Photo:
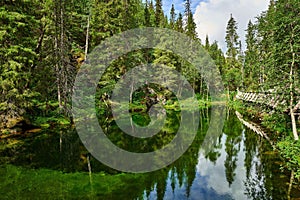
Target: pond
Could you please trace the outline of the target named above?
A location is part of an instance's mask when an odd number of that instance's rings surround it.
[[[20,138],[11,138],[0,141],[0,199],[159,199],[214,199],[288,199],[289,173],[285,173],[280,170],[282,162],[278,154],[272,150],[271,144],[250,130],[243,126],[235,115],[234,111],[226,111],[226,118],[220,133],[211,142],[212,147],[208,153],[201,150],[210,123],[220,120],[211,115],[210,109],[205,109],[200,112],[199,128],[194,141],[187,151],[175,162],[163,169],[146,173],[125,173],[109,168],[98,161],[86,150],[74,128],[66,128],[46,130],[33,136]],[[169,112],[164,127],[165,139],[151,139],[147,142],[133,140],[123,137],[114,120],[107,120],[101,124],[108,130],[110,139],[118,146],[129,149],[139,147],[140,152],[155,150],[171,140],[176,132],[180,113],[176,112]],[[299,197],[299,191],[292,187],[291,197]],[[143,125],[144,116],[136,116],[133,118]]]

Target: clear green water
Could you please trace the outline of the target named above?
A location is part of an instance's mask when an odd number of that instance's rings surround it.
[[[200,150],[210,121],[219,119],[210,119],[209,110],[202,110],[198,133],[196,138],[191,146],[183,156],[171,165],[161,170],[149,173],[139,174],[122,173],[105,166],[92,157],[90,159],[92,173],[89,177],[87,159],[89,154],[82,144],[75,130],[71,128],[58,130],[48,130],[36,136],[27,138],[12,138],[0,141],[0,199],[128,199],[200,199],[238,199],[287,199],[289,177],[279,169],[281,161],[277,154],[273,152],[269,144],[250,130],[246,128],[241,124],[233,113],[227,116],[221,135],[214,142],[214,149],[206,155]],[[141,152],[157,149],[172,138],[177,129],[178,117],[179,113],[169,113],[168,120],[164,128],[163,141],[159,136],[147,142],[143,141],[134,141],[124,138],[113,121],[101,124],[109,131],[109,138],[119,146],[128,149],[139,147]],[[298,191],[292,190],[292,196],[297,197]],[[142,123],[145,119],[141,117],[135,117]]]

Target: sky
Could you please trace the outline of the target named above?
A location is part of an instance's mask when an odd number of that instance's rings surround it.
[[[238,24],[238,34],[240,37],[241,42],[242,40],[243,49],[245,49],[245,31],[247,28],[247,24],[251,18],[252,23],[256,21],[256,17],[263,11],[267,10],[269,4],[269,0],[191,0],[191,9],[194,14],[194,18],[197,28],[198,37],[204,42],[207,34],[211,43],[215,40],[217,41],[221,49],[225,52],[226,50],[225,35],[227,23],[230,17],[231,12]],[[164,13],[169,14],[172,4],[174,4],[177,13],[184,12],[184,0],[163,0]]]
[[[168,15],[168,17],[171,9],[171,7],[173,3],[177,14],[180,12],[183,14],[185,10],[184,3],[185,5],[184,1],[185,2],[184,0],[163,0],[164,13]],[[197,7],[200,3],[200,2],[204,0],[192,0],[191,3],[191,9],[194,14],[195,12]]]

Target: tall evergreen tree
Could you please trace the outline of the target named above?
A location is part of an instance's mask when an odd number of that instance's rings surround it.
[[[225,40],[227,45],[227,49],[226,56],[227,54],[226,63],[226,69],[224,74],[225,76],[223,77],[225,80],[227,87],[228,91],[233,91],[241,85],[241,80],[242,82],[241,75],[241,64],[238,59],[239,49],[239,37],[237,33],[237,23],[231,14],[230,18],[227,25],[226,32]]]
[[[173,30],[175,28],[176,16],[174,5],[173,3],[170,11],[170,26]]]
[[[162,26],[164,22],[164,15],[162,5],[162,0],[156,0],[155,9],[155,23],[157,27],[162,27]]]
[[[180,12],[177,21],[176,19],[175,30],[182,33],[184,32],[183,23],[183,17],[181,13]]]
[[[246,36],[246,43],[247,47],[245,53],[245,66],[244,70],[245,76],[245,86],[249,88],[250,90],[253,89],[258,89],[259,81],[259,71],[257,65],[258,56],[257,49],[256,27],[250,20],[248,24]]]
[[[274,31],[274,54],[275,66],[276,68],[271,71],[273,72],[277,71],[277,77],[279,78],[281,85],[277,86],[277,90],[279,89],[285,93],[288,98],[290,115],[292,124],[292,130],[295,140],[299,139],[297,131],[296,123],[296,119],[294,113],[294,105],[298,102],[295,102],[295,97],[300,95],[299,88],[299,77],[300,71],[299,67],[300,63],[300,60],[298,55],[300,51],[300,37],[298,36],[300,31],[300,18],[294,16],[299,16],[300,10],[300,2],[296,0],[290,0],[286,1],[282,0],[278,0],[276,3],[274,15],[274,23],[276,28],[272,31]],[[272,79],[274,79],[275,75],[273,75]]]
[[[218,67],[221,74],[222,75],[224,75],[224,67],[226,64],[225,57],[222,51],[219,47],[217,41],[214,41],[209,47],[209,53],[211,57],[214,61],[215,63]]]
[[[239,37],[237,33],[237,23],[231,14],[230,18],[227,25],[226,31],[226,35],[225,39],[227,46],[227,50],[226,54],[230,59],[235,60],[237,57],[238,53],[238,49],[239,41],[238,42]]]
[[[205,46],[204,46],[206,50],[209,50],[210,48],[209,40],[208,35],[206,35],[205,42]]]
[[[267,77],[269,73],[272,73],[276,76],[277,75],[273,73],[273,67],[271,66],[274,66],[275,62],[272,51],[273,51],[274,45],[273,47],[274,41],[274,32],[275,26],[274,22],[275,12],[275,1],[271,0],[270,3],[269,7],[267,11],[262,13],[258,18],[258,25],[257,27],[258,31],[257,36],[258,40],[259,58],[259,71],[260,69],[259,78],[259,82],[261,86],[264,90],[267,90],[274,87],[274,81],[273,83],[269,82],[266,82]],[[270,66],[271,68],[268,67]]]
[[[91,25],[91,43],[92,47],[94,47],[100,44],[100,42],[106,38],[111,36],[124,30],[124,23],[123,25],[124,19],[124,7],[122,3],[122,1],[117,0],[113,0],[105,2],[101,0],[95,0],[93,4],[92,10]]]
[[[4,121],[9,118],[14,117],[18,117],[22,115],[26,112],[26,109],[32,106],[31,98],[35,96],[32,90],[32,72],[35,67],[35,63],[39,49],[36,45],[38,40],[38,35],[32,33],[37,33],[39,26],[38,20],[42,17],[37,15],[38,1],[31,2],[25,1],[17,1],[15,2],[1,1],[0,16],[1,27],[0,36],[0,67],[0,122]]]
[[[151,15],[149,10],[148,1],[146,1],[146,4],[144,9],[144,13],[145,25],[146,27],[150,27],[151,25],[150,21]]]
[[[194,22],[193,15],[191,9],[191,4],[190,0],[186,0],[185,5],[185,16],[186,22],[185,27],[185,31],[188,36],[194,39],[198,38],[197,37],[196,28],[196,23]]]

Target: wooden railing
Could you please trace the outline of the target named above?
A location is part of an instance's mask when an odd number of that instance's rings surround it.
[[[299,139],[297,131],[297,127],[296,116],[300,114],[300,96],[295,96],[294,99],[296,103],[296,104],[292,105],[290,104],[288,99],[286,98],[284,94],[273,93],[269,93],[265,92],[266,93],[254,92],[242,92],[238,90],[236,97],[238,99],[247,102],[249,102],[257,104],[261,104],[269,107],[273,109],[277,109],[283,112],[284,112],[288,113],[291,117],[293,133],[295,140]]]
[[[290,107],[289,103],[284,95],[275,93],[270,93],[250,92],[244,92],[238,91],[236,97],[237,99],[242,100],[246,102],[250,102],[258,104],[262,104],[272,108],[275,109],[284,109],[282,110],[288,112]],[[296,99],[298,103],[294,106],[294,112],[295,112],[300,109],[300,98],[298,97],[294,98]]]

